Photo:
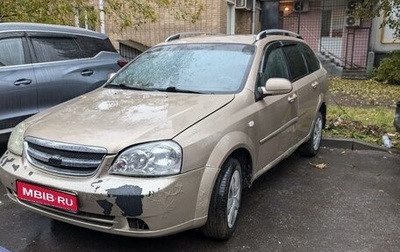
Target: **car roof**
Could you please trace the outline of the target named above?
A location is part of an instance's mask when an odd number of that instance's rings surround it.
[[[206,43],[204,42],[211,43],[235,43],[248,44],[252,44],[255,40],[256,36],[254,35],[226,35],[220,34],[222,35],[210,35],[185,37],[169,41],[166,43]]]
[[[239,44],[256,44],[256,42],[265,39],[269,41],[280,40],[292,40],[303,41],[301,36],[296,33],[290,31],[278,29],[272,29],[270,30],[264,30],[257,34],[237,35],[229,35],[217,33],[195,32],[183,33],[179,33],[172,35],[165,40],[163,44],[174,44],[197,43],[216,43]]]
[[[53,32],[65,33],[72,34],[76,34],[94,37],[105,39],[107,35],[97,32],[81,28],[63,25],[46,24],[38,23],[13,22],[5,22],[0,24],[0,32],[21,31],[30,32],[34,31]]]

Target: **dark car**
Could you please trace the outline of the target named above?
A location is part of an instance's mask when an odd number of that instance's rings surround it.
[[[106,35],[92,31],[73,27],[54,25],[27,23],[0,23],[0,142],[4,142],[7,138],[13,127],[26,118],[41,111],[92,90],[102,85],[108,78],[109,74],[118,71],[124,62]]]

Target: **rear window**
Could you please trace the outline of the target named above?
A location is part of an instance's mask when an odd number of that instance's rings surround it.
[[[84,57],[93,57],[97,55],[99,53],[103,51],[110,52],[117,52],[115,48],[113,46],[111,42],[108,38],[106,39],[102,39],[90,37],[78,36],[77,41],[77,42],[83,53]]]
[[[36,55],[38,62],[46,62],[76,59],[84,57],[81,52],[80,48],[73,37],[32,37],[31,39],[35,49]]]

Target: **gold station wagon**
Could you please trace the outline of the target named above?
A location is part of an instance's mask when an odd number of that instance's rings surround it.
[[[265,30],[256,35],[176,34],[145,52],[109,79],[102,87],[25,120],[14,129],[10,137],[7,151],[0,159],[0,178],[10,198],[19,204],[45,216],[94,230],[135,237],[154,237],[167,235],[199,227],[206,236],[218,239],[229,239],[235,231],[243,189],[250,186],[254,180],[297,149],[302,155],[315,156],[319,150],[326,113],[327,73],[311,49],[297,34],[283,30]]]

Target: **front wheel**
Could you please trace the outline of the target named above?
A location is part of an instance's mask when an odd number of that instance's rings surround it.
[[[306,142],[301,145],[299,149],[300,154],[302,155],[311,157],[316,155],[317,154],[321,144],[323,127],[323,118],[321,112],[318,112],[317,116],[313,125],[313,126],[310,139]]]
[[[222,167],[214,188],[210,203],[207,223],[203,226],[201,230],[204,235],[211,238],[226,240],[230,238],[236,229],[236,222],[241,201],[242,187],[242,174],[240,162],[233,158],[229,158]]]

